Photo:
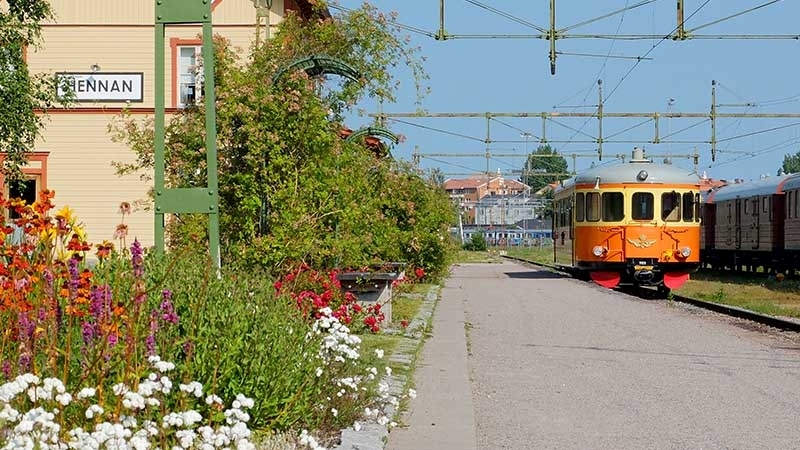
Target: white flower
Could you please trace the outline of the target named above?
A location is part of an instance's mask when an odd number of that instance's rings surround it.
[[[254,400],[245,396],[242,394],[238,394],[236,397],[236,402],[238,402],[241,404],[241,408],[251,409],[254,405]]]
[[[80,390],[78,394],[77,393],[77,398],[80,400],[88,398],[93,397],[96,395],[96,389],[94,388],[88,388],[88,387]]]
[[[377,349],[375,349],[375,354],[378,359],[382,359],[384,356],[384,350],[379,348]]]
[[[210,394],[212,395],[207,396],[205,400],[206,404],[208,405],[217,404],[221,404],[223,403],[222,399],[218,396],[214,394]]]
[[[203,387],[201,383],[194,381],[187,384],[180,384],[179,386],[181,391],[189,393],[193,395],[198,398],[202,397],[203,393]]]
[[[72,396],[70,393],[64,392],[65,393],[60,393],[56,395],[55,400],[61,404],[62,406],[66,406],[70,404],[72,400]]]
[[[87,419],[91,419],[104,413],[104,409],[100,406],[95,404],[88,407],[85,413],[85,415]]]

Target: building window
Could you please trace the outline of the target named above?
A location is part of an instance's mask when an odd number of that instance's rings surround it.
[[[184,108],[198,103],[202,97],[203,87],[202,47],[200,39],[184,39],[172,38],[170,42],[172,53],[172,97],[173,107]]]
[[[180,46],[178,49],[179,53],[178,60],[178,107],[185,107],[198,103],[201,86],[199,82],[199,73],[202,69],[200,57],[201,52],[200,47],[194,46]]]
[[[28,204],[34,203],[38,198],[39,193],[47,188],[47,164],[48,152],[34,152],[28,155],[28,165],[22,168],[22,172],[25,177],[21,182],[17,183],[6,182],[5,178],[0,173],[0,183],[3,187],[3,194],[6,198],[11,199],[19,198],[23,200]],[[14,211],[2,211],[2,215],[6,220],[19,218]],[[4,158],[4,154],[0,154],[0,165]]]
[[[16,183],[7,183],[9,184],[6,188],[6,194],[8,199],[20,199],[29,205],[33,204],[36,200],[40,191],[39,187],[40,181],[40,177],[31,177]],[[16,211],[10,210],[7,213],[7,219],[18,219],[20,216]]]

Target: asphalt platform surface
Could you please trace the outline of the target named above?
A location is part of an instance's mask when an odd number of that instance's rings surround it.
[[[414,378],[418,395],[402,419],[403,425],[389,432],[387,450],[556,449],[736,449],[800,449],[800,337],[795,333],[784,333],[665,300],[642,300],[551,273],[505,261],[501,264],[466,264],[454,267],[434,313],[432,334],[425,342]]]

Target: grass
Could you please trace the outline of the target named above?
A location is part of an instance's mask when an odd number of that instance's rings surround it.
[[[506,252],[510,256],[527,259],[531,261],[549,264],[553,264],[553,248],[550,246],[546,246],[541,248],[533,248],[517,247],[511,248]]]
[[[734,306],[769,315],[792,317],[800,317],[800,279],[790,279],[778,280],[773,277],[753,276],[706,270],[701,270],[692,274],[689,281],[673,293],[684,296]],[[552,249],[548,247],[543,249],[533,248],[512,248],[508,250],[508,255],[544,263],[552,263]]]
[[[767,278],[713,271],[701,271],[692,274],[690,279],[680,289],[673,291],[679,295],[706,300],[747,309],[756,312],[777,316],[800,317],[800,280],[794,279],[777,280],[773,277]]]
[[[415,285],[411,292],[414,293],[419,293],[420,295],[398,295],[393,298],[392,303],[392,315],[393,325],[399,325],[401,321],[406,320],[409,324],[417,314],[423,301],[422,297],[420,296],[430,288],[430,285]],[[424,289],[417,288],[417,286],[422,286]]]

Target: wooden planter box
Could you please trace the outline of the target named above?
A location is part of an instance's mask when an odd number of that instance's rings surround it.
[[[391,272],[386,271],[382,272],[344,272],[337,274],[337,279],[340,281],[342,292],[352,292],[357,297],[357,301],[365,308],[375,304],[380,304],[385,317],[384,323],[392,323],[392,285],[394,281],[404,277],[404,272],[399,270]],[[387,263],[395,266],[383,265],[379,265],[373,266],[383,270],[400,269],[402,263]]]

